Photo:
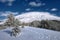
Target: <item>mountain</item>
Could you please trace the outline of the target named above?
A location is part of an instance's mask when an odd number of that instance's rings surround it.
[[[19,33],[19,36],[15,37],[14,36],[10,36],[11,32],[11,28],[3,29],[5,30],[0,30],[0,40],[60,40],[60,32],[50,30],[38,28],[31,27],[27,26],[29,27],[25,26],[27,28],[23,28],[21,29],[20,27],[21,31],[21,36]]]
[[[22,22],[28,23],[36,20],[38,21],[45,20],[56,20],[60,21],[60,17],[53,15],[47,12],[25,12],[27,13],[23,13],[19,15],[18,15],[14,17],[18,19]],[[7,19],[4,19],[3,22],[0,23],[0,24],[5,22]]]
[[[15,18],[19,19],[22,23],[21,23],[18,25],[25,26],[31,26],[35,27],[44,28],[56,30],[59,30],[60,32],[60,17],[53,15],[47,12],[26,12],[28,13],[23,13],[19,15],[15,16]],[[1,24],[2,24],[6,21],[4,20],[5,21],[0,23]]]
[[[53,15],[47,12],[28,12],[26,13],[22,13],[21,15],[17,15],[16,18],[20,20],[21,22],[25,22],[26,23],[31,22],[37,20],[41,21],[42,20],[60,20],[60,17]]]
[[[49,29],[53,30],[60,31],[60,17],[57,16],[49,13],[47,12],[26,12],[28,13],[23,13],[20,15],[16,16],[16,18],[20,20],[20,21],[25,23],[26,24],[21,23],[26,26],[27,24],[27,26],[31,26],[36,27]]]

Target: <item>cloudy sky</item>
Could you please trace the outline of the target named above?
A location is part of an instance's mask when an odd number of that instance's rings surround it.
[[[44,12],[48,12],[55,15],[60,16],[60,0],[0,0],[0,20],[5,18],[9,13],[13,13],[14,15],[18,15],[24,12],[31,12],[35,11]]]

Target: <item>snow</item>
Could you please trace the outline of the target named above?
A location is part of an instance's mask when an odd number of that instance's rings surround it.
[[[43,20],[60,20],[60,17],[53,15],[48,12],[25,12],[27,13],[23,13],[19,15],[18,15],[14,17],[18,19],[22,22],[28,23],[36,20],[40,21]],[[0,23],[0,25],[6,22],[7,19],[4,19],[3,22]]]
[[[3,19],[5,20],[1,20],[0,25],[3,25],[5,23],[7,19]]]
[[[18,15],[15,17],[21,21],[21,22],[25,22],[26,23],[31,22],[35,20],[39,20],[39,21],[48,19],[49,20],[60,20],[60,17],[53,15],[48,12],[27,12],[25,13],[20,14],[22,15]]]
[[[27,26],[23,26],[25,27],[23,28],[22,29],[20,25],[21,33],[16,37],[14,37],[10,35],[11,33],[12,28],[8,28],[3,30],[0,30],[0,40],[60,40],[60,32],[56,31],[49,30],[40,28],[36,28]],[[24,13],[20,15],[16,16],[16,18],[17,18],[22,22],[27,22],[25,23],[31,22],[35,20],[39,20],[39,21],[48,19],[49,20],[60,20],[60,17],[53,15],[49,14],[51,13],[45,12],[26,12],[28,13]],[[4,23],[6,21],[4,21],[0,23],[0,25]]]
[[[12,28],[8,28],[0,31],[0,40],[60,40],[60,32],[50,30],[38,28],[31,27],[25,26],[25,28],[21,28],[21,35],[17,36],[19,37],[14,37],[10,36],[10,32]]]

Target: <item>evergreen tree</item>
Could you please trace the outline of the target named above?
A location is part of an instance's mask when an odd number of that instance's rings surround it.
[[[8,18],[5,24],[5,25],[11,27],[9,26],[14,27],[12,30],[12,34],[11,35],[16,37],[18,33],[19,34],[21,31],[19,27],[20,25],[20,21],[19,20],[15,18],[13,14],[10,14],[7,16]]]
[[[20,21],[17,19],[15,19],[14,22],[14,26],[20,26]]]
[[[20,22],[17,18],[16,20],[13,14],[10,14],[7,16],[8,18],[5,24],[7,26],[15,26],[15,27],[20,25]]]
[[[19,28],[20,27],[16,27],[12,29],[12,34],[11,35],[16,37],[21,31]]]

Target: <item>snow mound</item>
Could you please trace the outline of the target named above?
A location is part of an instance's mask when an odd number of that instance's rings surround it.
[[[50,30],[38,28],[28,27],[21,29],[21,35],[18,37],[12,37],[10,36],[10,32],[8,32],[12,29],[10,28],[6,28],[8,29],[2,30],[0,32],[0,40],[60,40],[60,32]]]
[[[31,22],[35,20],[41,20],[39,21],[43,20],[47,20],[45,19],[52,20],[60,20],[60,17],[53,15],[47,12],[26,12],[28,13],[24,13],[20,15],[19,15],[15,17],[19,19],[23,22]]]

